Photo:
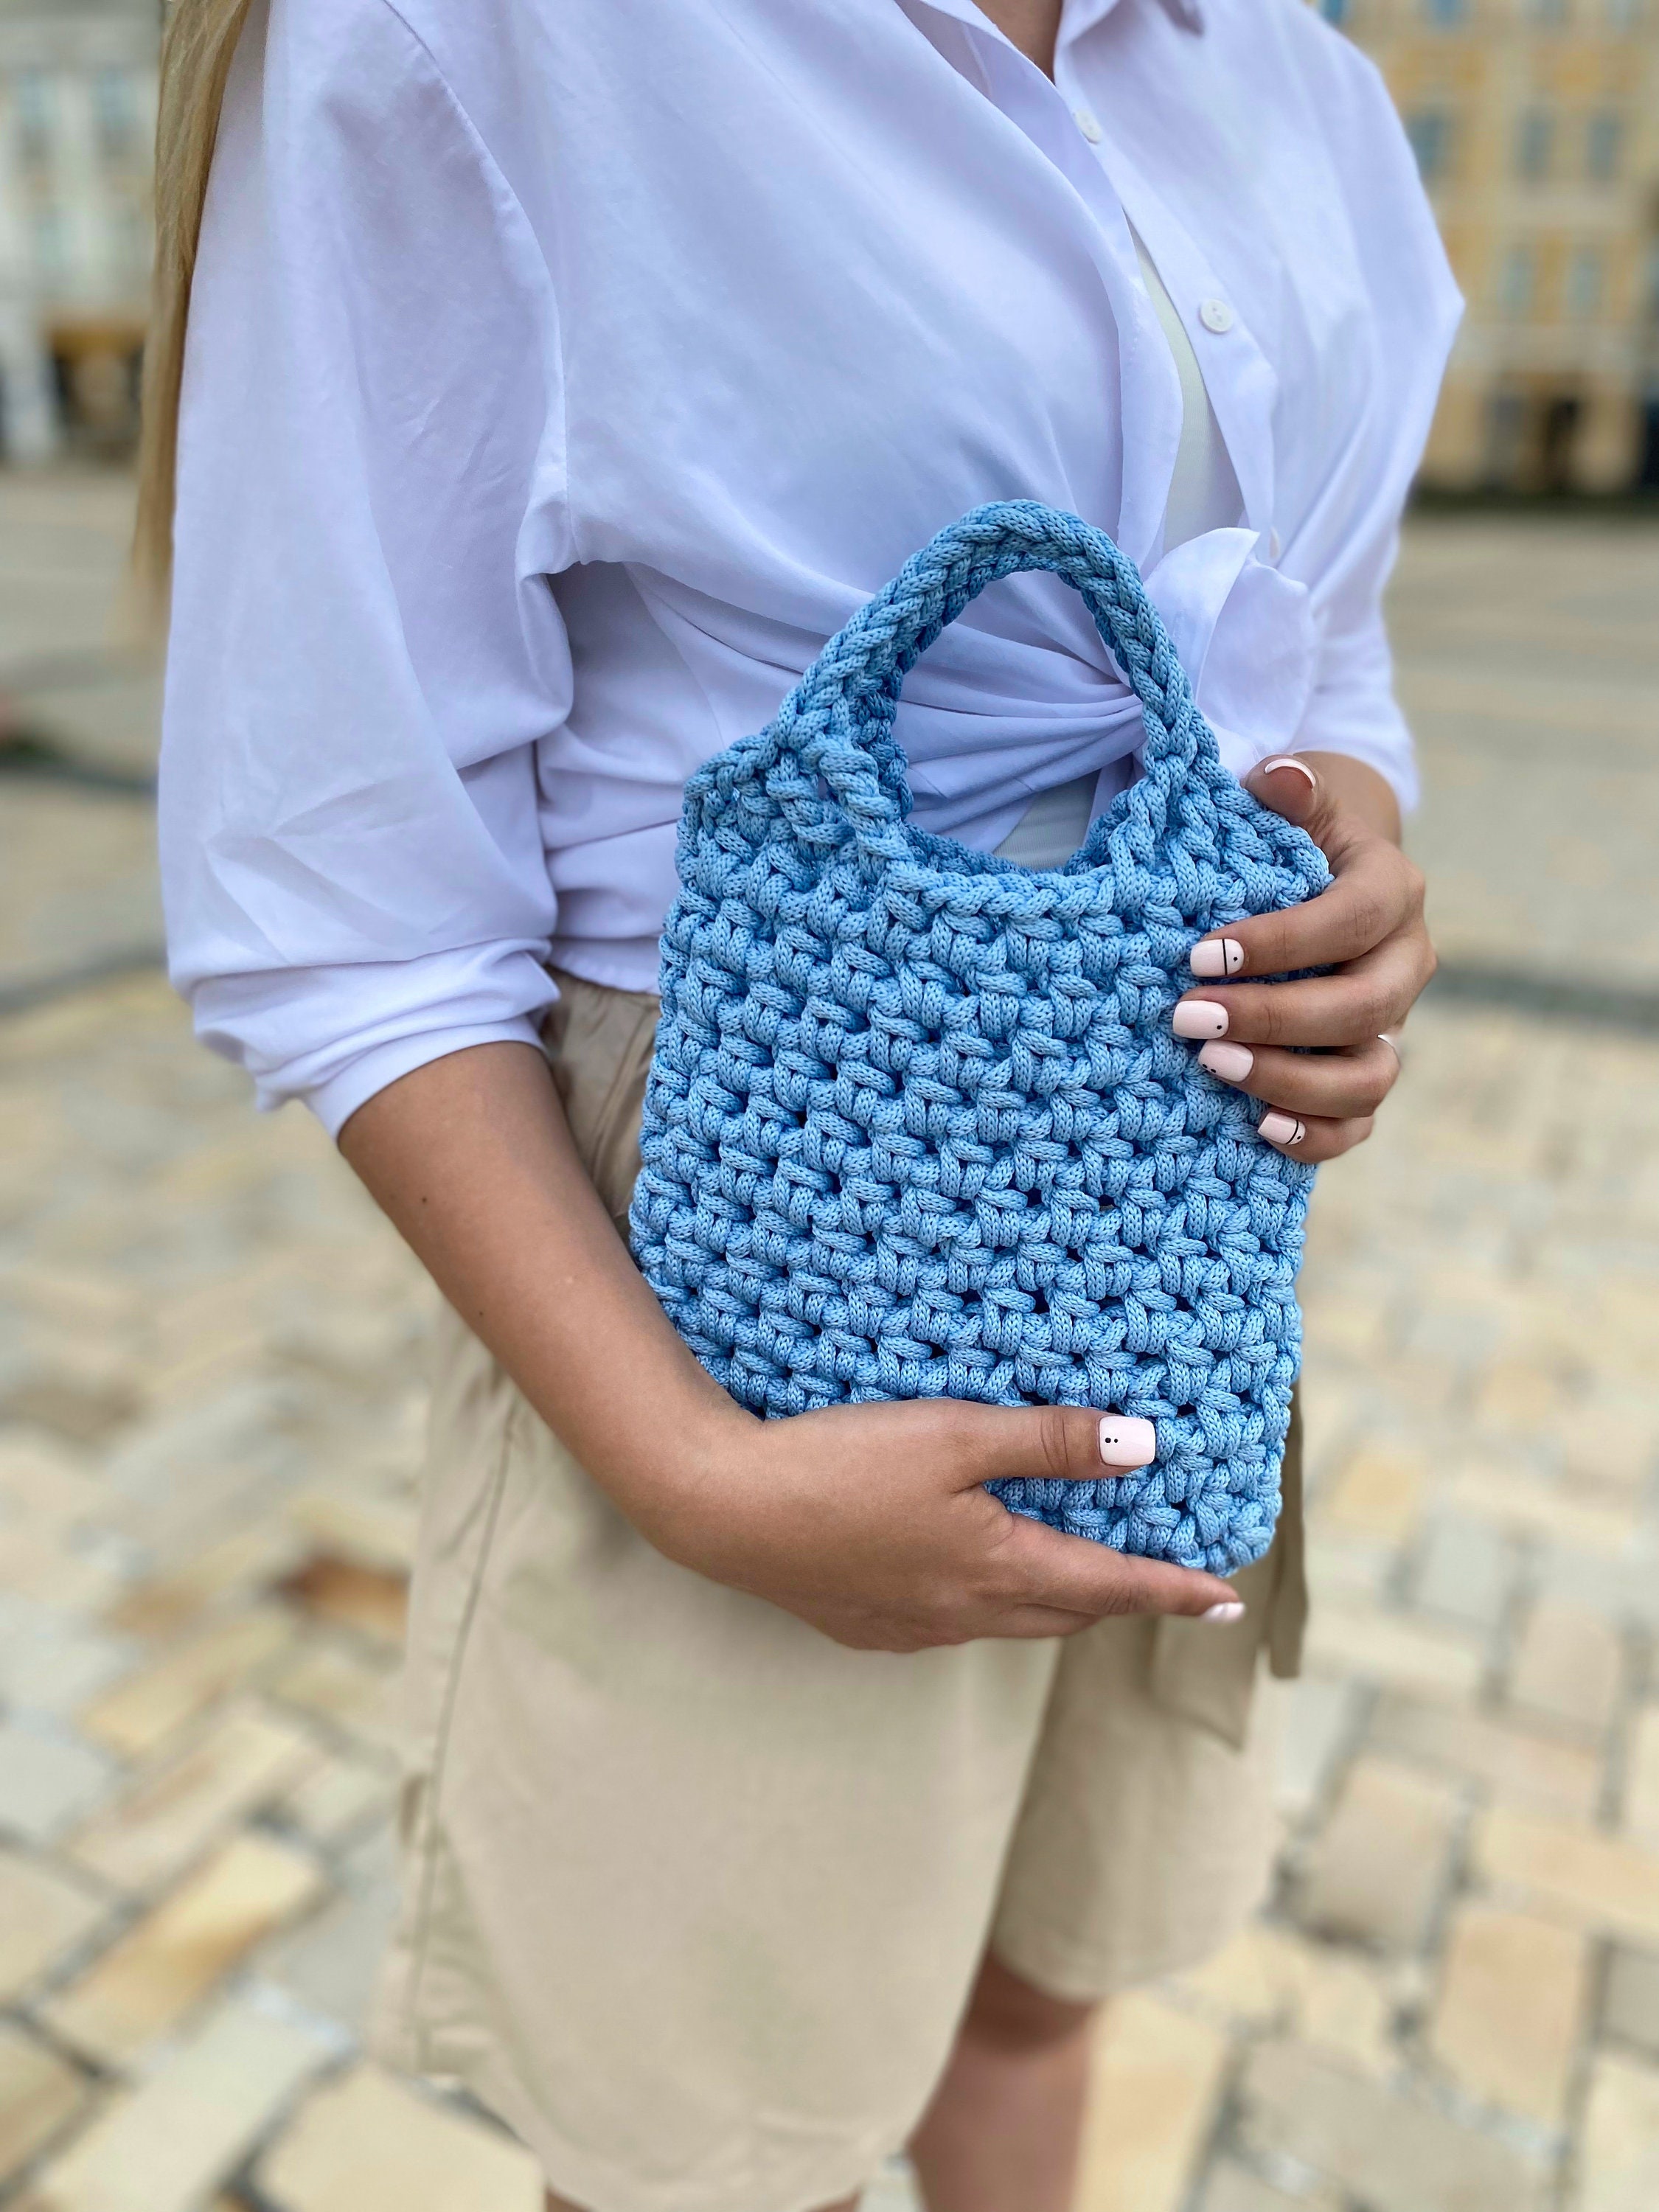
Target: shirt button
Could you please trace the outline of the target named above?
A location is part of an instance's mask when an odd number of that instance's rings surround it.
[[[1218,298],[1208,298],[1200,302],[1199,311],[1200,319],[1206,329],[1215,334],[1224,334],[1232,328],[1235,319],[1234,313],[1228,302]]]
[[[1095,115],[1088,109],[1080,107],[1073,110],[1073,118],[1085,139],[1091,144],[1098,144],[1103,137],[1103,128]]]
[[[1276,529],[1270,530],[1268,549],[1270,561],[1276,562],[1279,558],[1282,549],[1279,534]]]

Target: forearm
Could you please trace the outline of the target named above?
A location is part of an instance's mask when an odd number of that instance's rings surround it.
[[[461,1316],[516,1381],[538,1413],[635,1522],[648,1528],[665,1509],[665,1472],[695,1480],[696,1455],[712,1436],[748,1419],[687,1350],[632,1262],[579,1159],[546,1062],[534,1048],[500,1042],[460,1051],[424,1066],[378,1093],[347,1121],[339,1139],[341,1151]]]

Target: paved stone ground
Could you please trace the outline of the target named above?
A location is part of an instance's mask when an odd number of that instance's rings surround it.
[[[1287,1701],[1279,1877],[1258,1922],[1205,1972],[1121,2002],[1102,2030],[1082,2212],[1644,2212],[1659,2203],[1659,1036],[1643,1028],[1659,977],[1651,856],[1659,800],[1658,533],[1437,520],[1412,530],[1397,598],[1403,678],[1423,731],[1431,794],[1419,842],[1437,866],[1443,932],[1474,995],[1427,1003],[1412,1025],[1407,1077],[1374,1145],[1322,1177],[1306,1279],[1316,1601],[1310,1673]],[[201,1053],[143,951],[154,926],[147,805],[122,791],[11,775],[0,787],[0,2203],[35,2212],[534,2212],[538,2183],[523,2154],[480,2118],[367,2064],[357,2038],[392,1894],[391,1709],[422,1414],[418,1344],[431,1300],[411,1263],[305,1118],[252,1116],[239,1076]],[[54,726],[106,769],[142,769],[145,681],[104,639],[125,498],[118,482],[0,483],[0,575],[20,574],[19,528],[47,523],[56,568],[0,641],[16,722]],[[1527,1010],[1537,977],[1610,986],[1626,1026]],[[878,2194],[884,2212],[912,2201],[896,2173]]]

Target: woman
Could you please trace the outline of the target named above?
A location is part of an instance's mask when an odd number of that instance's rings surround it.
[[[985,1479],[1144,1462],[1147,1445],[1084,1414],[912,1402],[757,1424],[719,1391],[673,1335],[622,1243],[682,786],[693,766],[764,721],[829,635],[938,527],[983,500],[1035,497],[1103,525],[1140,565],[1236,773],[1322,842],[1337,882],[1316,903],[1203,943],[1176,1024],[1216,1074],[1271,1103],[1263,1137],[1310,1162],[1362,1140],[1396,1067],[1386,1041],[1431,972],[1418,881],[1395,842],[1410,748],[1392,696],[1378,600],[1455,318],[1455,297],[1397,125],[1370,67],[1295,0],[650,0],[605,9],[531,0],[254,0],[230,64],[232,0],[176,0],[163,125],[166,314],[152,353],[150,527],[166,513],[179,334],[187,299],[161,833],[175,973],[208,1042],[249,1066],[264,1103],[307,1098],[448,1297],[411,1632],[408,1902],[385,2002],[384,2046],[401,2062],[464,2081],[536,2150],[557,2204],[603,2212],[799,2212],[841,2203],[908,2142],[932,2212],[1061,2212],[1075,2162],[1091,2008],[1112,1990],[1200,1956],[1250,1903],[1266,1864],[1256,1660],[1292,1671],[1301,1606],[1293,1462],[1280,1540],[1237,1585],[1076,1541],[1004,1513]],[[1022,575],[986,593],[914,672],[898,718],[925,823],[1030,865],[1055,865],[1133,770],[1139,718],[1080,606],[1053,577]]]

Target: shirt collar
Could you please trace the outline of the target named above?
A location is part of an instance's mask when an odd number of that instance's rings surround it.
[[[1057,44],[1062,50],[1091,29],[1121,4],[1128,4],[1130,0],[1066,0]],[[1005,36],[973,0],[926,0],[926,4],[973,27],[1000,38]],[[1176,27],[1194,35],[1202,35],[1206,27],[1203,0],[1156,0]]]
[[[1068,44],[1093,27],[1118,5],[1121,0],[1069,0],[1063,12],[1060,34],[1060,44]],[[1203,35],[1205,22],[1202,0],[1159,0],[1159,3],[1176,27],[1194,35]]]

